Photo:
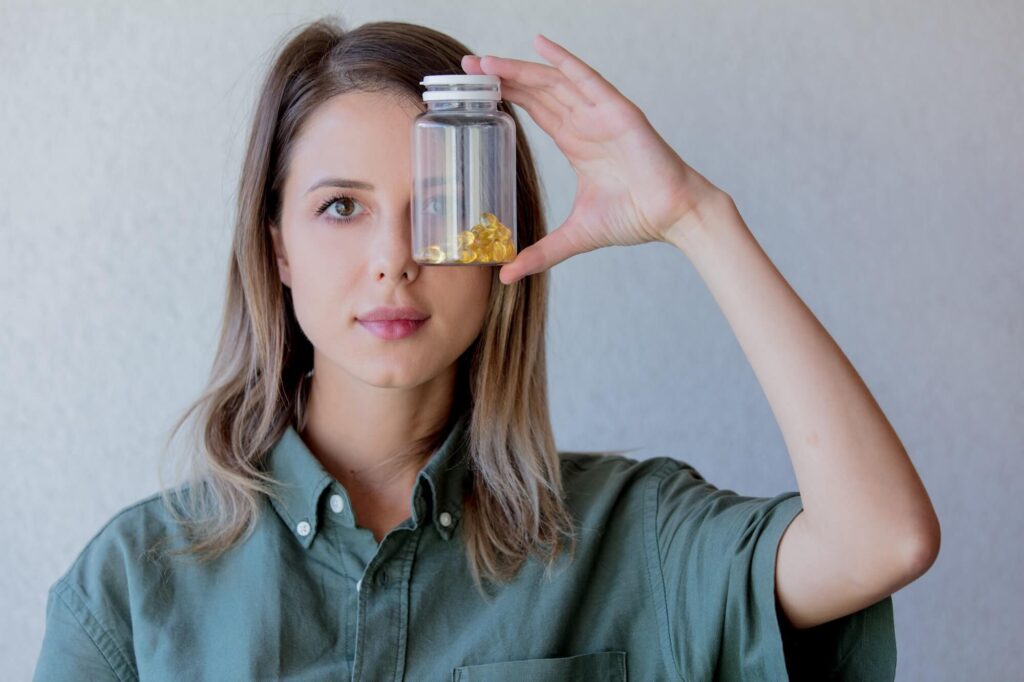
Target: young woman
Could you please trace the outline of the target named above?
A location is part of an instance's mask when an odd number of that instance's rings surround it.
[[[927,571],[939,549],[939,527],[933,507],[901,443],[849,361],[763,253],[728,195],[686,164],[659,136],[642,112],[581,59],[539,35],[533,46],[548,64],[470,54],[466,46],[430,28],[399,22],[374,22],[349,30],[328,18],[300,28],[279,51],[260,93],[241,175],[223,329],[209,388],[175,426],[197,413],[195,455],[187,481],[121,510],[94,537],[49,592],[46,631],[35,679],[665,680],[893,679],[896,656],[891,594]],[[549,426],[544,345],[548,269],[573,255],[601,247],[649,242],[672,243],[690,258],[728,319],[761,382],[787,443],[800,490],[759,499],[716,488],[685,462],[665,456],[638,461],[617,453],[558,452]],[[421,77],[441,73],[497,74],[505,101],[520,105],[555,141],[579,175],[578,195],[566,223],[547,234],[532,153],[518,125],[518,258],[500,268],[425,266],[413,261],[410,245],[410,125],[421,110]]]

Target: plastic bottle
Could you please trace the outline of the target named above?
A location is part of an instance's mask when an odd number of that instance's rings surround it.
[[[501,98],[499,77],[487,75],[428,75],[419,83],[427,88],[422,96],[427,108],[414,119],[412,130],[413,157],[412,232],[413,257],[418,263],[438,265],[499,265],[514,260],[518,247],[516,224],[516,127],[512,117],[497,108]]]

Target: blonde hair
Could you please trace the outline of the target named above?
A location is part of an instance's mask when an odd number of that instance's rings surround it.
[[[189,554],[201,561],[210,560],[253,533],[263,495],[273,495],[273,482],[264,466],[265,456],[290,424],[302,432],[313,355],[311,345],[297,324],[289,289],[280,283],[268,225],[280,223],[281,193],[296,135],[312,112],[328,98],[350,91],[382,91],[421,101],[419,81],[425,74],[463,73],[460,58],[471,50],[445,34],[420,25],[389,21],[367,23],[350,30],[331,16],[297,27],[275,58],[259,92],[238,186],[237,211],[220,337],[206,388],[173,425],[164,450],[187,419],[194,414],[193,445],[186,449],[186,485],[171,490],[162,485],[162,498],[173,517],[187,530],[189,545],[170,554]],[[467,440],[471,486],[466,494],[461,531],[476,588],[484,594],[483,581],[510,582],[532,553],[545,563],[548,577],[567,538],[569,555],[574,555],[576,540],[573,518],[563,501],[560,461],[551,428],[547,391],[545,339],[549,274],[537,272],[510,285],[501,284],[494,267],[491,295],[482,332],[459,360],[457,389],[470,405]],[[498,107],[517,120],[517,237],[521,248],[539,240],[547,231],[532,153],[515,112],[504,101]],[[451,420],[442,429],[410,445],[410,452],[431,452],[442,443]]]

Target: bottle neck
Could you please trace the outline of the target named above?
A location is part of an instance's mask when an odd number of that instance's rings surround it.
[[[497,111],[497,107],[498,101],[494,100],[436,100],[425,102],[428,111],[469,111],[476,112]]]

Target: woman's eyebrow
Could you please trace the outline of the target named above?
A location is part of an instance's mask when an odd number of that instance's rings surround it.
[[[363,181],[340,178],[325,178],[318,181],[307,190],[307,194],[322,187],[331,186],[342,188],[351,188],[367,190],[374,190],[374,185]]]
[[[318,181],[307,190],[306,195],[322,187],[329,186],[343,188],[351,188],[367,190],[373,190],[374,186],[370,183],[358,180],[339,178],[325,178]],[[437,176],[425,179],[424,184],[425,187],[431,187],[444,184],[445,178]]]

